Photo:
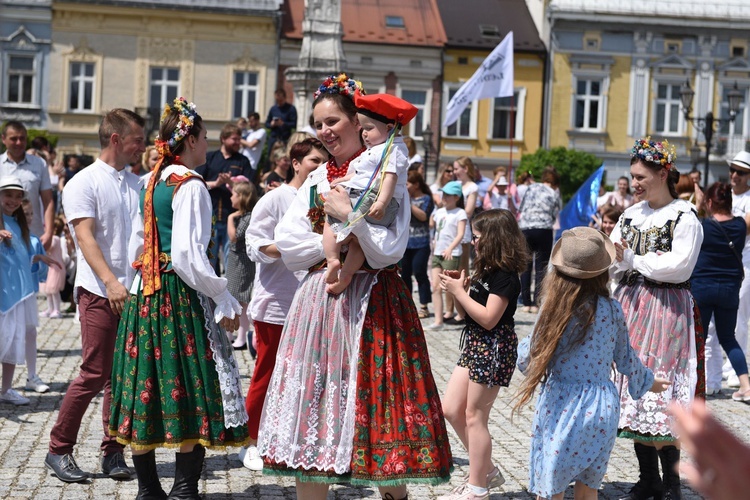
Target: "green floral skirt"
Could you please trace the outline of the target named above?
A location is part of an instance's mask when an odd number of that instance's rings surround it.
[[[197,292],[189,287],[175,273],[163,273],[161,289],[151,296],[133,295],[127,302],[118,328],[112,375],[112,401],[109,431],[121,443],[140,450],[187,445],[199,443],[207,448],[219,448],[246,444],[248,436],[247,426],[226,427],[220,384],[213,355],[206,332],[205,313]]]

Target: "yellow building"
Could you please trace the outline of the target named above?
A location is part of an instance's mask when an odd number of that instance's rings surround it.
[[[277,75],[279,8],[282,0],[231,0],[220,2],[208,0],[190,2],[189,7],[162,0],[147,1],[117,1],[90,2],[58,1],[53,3],[51,73],[56,84],[50,85],[47,129],[60,137],[58,147],[62,153],[95,154],[100,150],[96,131],[103,111],[118,107],[133,109],[148,117],[150,132],[156,131],[162,105],[180,95],[195,102],[207,127],[211,146],[217,146],[219,130],[226,123],[256,110],[263,116],[272,104]]]
[[[483,99],[469,104],[455,124],[440,129],[440,161],[450,161],[460,156],[468,156],[486,171],[499,165],[518,164],[521,155],[534,152],[541,146],[546,52],[524,0],[502,3],[497,2],[437,0],[448,39],[444,55],[443,84],[443,113],[452,96],[474,73],[489,54],[512,29],[514,36],[514,98]]]
[[[677,10],[674,3],[651,0],[625,0],[601,3],[584,0],[550,0],[548,8],[549,29],[551,34],[544,145],[550,147],[562,146],[588,151],[602,158],[607,168],[607,182],[611,185],[618,175],[629,175],[629,151],[636,138],[649,135],[656,139],[666,138],[677,147],[679,170],[685,173],[693,168],[709,172],[708,181],[727,180],[726,159],[746,148],[750,132],[750,113],[745,113],[745,104],[750,98],[750,64],[747,33],[750,26],[750,3],[730,5],[720,0],[683,0]],[[705,151],[704,118],[710,112],[723,122],[716,123],[708,163]],[[731,122],[727,96],[736,84],[742,96],[742,103],[735,119]],[[681,97],[686,84],[696,93],[691,105],[691,120],[686,119]],[[644,23],[643,16],[654,22]]]

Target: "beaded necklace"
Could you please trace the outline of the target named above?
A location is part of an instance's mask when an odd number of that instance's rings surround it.
[[[350,158],[346,161],[339,167],[335,165],[335,158],[331,157],[327,163],[326,167],[327,169],[327,177],[329,182],[344,176],[346,175],[350,162],[352,161],[362,154],[366,150],[365,146],[358,151]]]

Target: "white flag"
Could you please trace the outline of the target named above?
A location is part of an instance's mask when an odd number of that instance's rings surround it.
[[[454,123],[459,117],[468,104],[476,100],[493,97],[508,97],[514,94],[513,32],[511,31],[506,36],[490,54],[472,76],[456,93],[450,101],[447,107],[443,126],[446,127]]]

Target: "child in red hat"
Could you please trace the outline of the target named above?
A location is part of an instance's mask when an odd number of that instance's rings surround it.
[[[351,227],[363,219],[372,224],[388,227],[394,222],[399,211],[399,203],[393,198],[397,191],[401,194],[406,188],[406,175],[408,167],[408,150],[399,132],[418,112],[416,107],[404,100],[388,94],[356,95],[354,101],[358,109],[357,117],[361,126],[362,138],[368,150],[351,162],[345,176],[331,184],[341,185],[348,190],[353,207],[348,220],[343,222],[329,217],[324,227],[323,246],[327,262],[326,280],[328,293],[340,294],[350,283],[354,273],[361,267],[365,259],[364,253],[354,237],[348,240],[349,249],[343,267],[339,259],[342,244],[351,231]]]

